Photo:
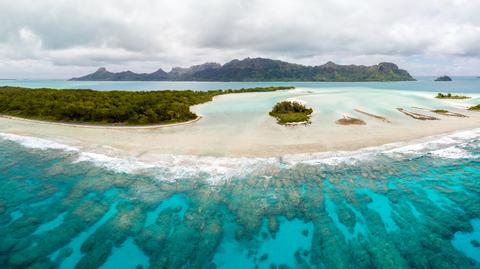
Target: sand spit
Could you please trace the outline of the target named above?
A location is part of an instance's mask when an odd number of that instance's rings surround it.
[[[460,113],[452,112],[447,110],[441,109],[430,109],[418,107],[411,107],[413,108],[422,110],[427,111],[438,114],[446,116],[456,117],[465,118],[465,117],[467,118],[469,117],[465,115]]]
[[[434,117],[409,111],[406,110],[402,108],[397,108],[397,110],[406,115],[418,120],[439,120],[439,118]]]
[[[282,125],[289,127],[293,127],[303,125],[303,126],[307,126],[312,123],[309,121],[303,121],[301,122],[291,122],[283,124]]]
[[[459,113],[447,111],[435,110],[431,110],[431,112],[446,116],[459,117],[466,117],[468,116]]]
[[[391,121],[390,121],[386,118],[385,117],[373,114],[357,109],[354,109],[354,111],[355,111],[362,114],[375,118],[387,123],[391,123]]]

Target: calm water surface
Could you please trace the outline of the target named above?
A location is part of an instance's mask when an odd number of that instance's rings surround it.
[[[15,86],[35,88],[47,87],[52,88],[72,89],[79,88],[85,89],[106,90],[164,90],[168,89],[173,90],[183,90],[187,89],[204,91],[204,90],[227,89],[234,89],[255,87],[278,86],[290,86],[310,88],[352,87],[382,89],[421,91],[446,92],[480,93],[480,78],[472,77],[453,77],[454,81],[450,82],[434,82],[435,77],[416,77],[417,81],[395,82],[162,82],[142,82],[136,81],[124,82],[118,81],[114,82],[88,81],[45,80],[0,80],[0,86]]]

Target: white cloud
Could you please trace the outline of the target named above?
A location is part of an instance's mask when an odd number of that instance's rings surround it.
[[[60,76],[68,77],[91,71],[99,66],[106,66],[113,69],[131,69],[137,71],[152,71],[160,67],[167,69],[177,65],[189,65],[209,61],[223,62],[235,58],[262,56],[307,64],[321,64],[329,60],[344,63],[373,64],[377,61],[394,61],[415,74],[474,74],[479,69],[480,47],[480,18],[477,14],[480,9],[480,1],[469,0],[413,0],[395,1],[373,0],[358,1],[352,0],[202,0],[178,0],[174,1],[126,0],[44,0],[40,1],[22,0],[0,0],[0,77],[33,75],[47,77],[56,72]],[[25,68],[37,68],[27,72]]]

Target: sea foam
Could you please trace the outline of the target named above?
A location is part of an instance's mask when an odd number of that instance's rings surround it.
[[[64,144],[51,140],[40,138],[28,136],[24,136],[15,134],[4,133],[0,133],[0,138],[6,140],[18,143],[23,146],[29,148],[45,150],[48,149],[54,149],[68,151],[78,152],[79,150],[78,148]]]
[[[454,133],[443,135],[432,136],[407,142],[400,142],[387,144],[373,147],[369,147],[354,151],[338,151],[314,153],[285,155],[281,160],[290,166],[298,164],[320,165],[319,164],[334,166],[337,165],[354,165],[365,161],[374,160],[379,157],[386,157],[394,159],[403,159],[431,155],[440,158],[451,159],[472,158],[476,157],[463,148],[468,144],[475,143],[476,146],[480,146],[480,128],[466,131],[459,131]]]
[[[202,179],[212,184],[220,183],[230,179],[248,176],[268,177],[276,174],[280,169],[291,168],[297,165],[325,165],[329,166],[348,165],[355,165],[368,161],[374,161],[380,158],[401,159],[425,156],[431,156],[436,158],[451,159],[474,158],[478,157],[471,154],[464,147],[469,146],[480,147],[480,128],[467,131],[461,131],[445,135],[429,137],[408,142],[401,142],[366,148],[354,151],[337,151],[286,155],[279,157],[262,158],[244,157],[221,157],[186,155],[160,154],[152,156],[147,159],[141,159],[134,157],[111,156],[103,153],[82,151],[78,148],[41,138],[4,133],[0,133],[0,139],[16,142],[27,148],[42,149],[53,149],[73,152],[78,155],[73,162],[88,162],[114,172],[136,174],[143,174],[152,176],[162,181],[175,181],[185,179]]]

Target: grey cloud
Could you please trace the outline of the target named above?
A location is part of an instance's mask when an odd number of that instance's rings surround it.
[[[150,1],[146,0],[110,0],[100,1],[88,0],[40,1],[18,0],[14,1],[0,0],[0,61],[12,63],[10,68],[20,68],[17,72],[11,70],[7,71],[20,74],[27,61],[32,67],[49,66],[50,71],[70,67],[76,71],[103,65],[144,70],[155,65],[166,69],[178,65],[182,66],[209,61],[223,62],[230,59],[251,56],[260,56],[292,60],[297,60],[301,63],[316,64],[329,60],[340,62],[350,59],[366,64],[372,64],[374,60],[396,60],[419,72],[439,57],[446,57],[443,68],[447,69],[446,63],[463,63],[469,66],[455,72],[470,72],[478,67],[478,61],[461,60],[468,57],[479,59],[480,55],[480,18],[477,14],[480,9],[480,1],[456,0],[415,0],[395,1],[373,0],[360,1],[306,0],[297,1],[283,0],[203,0]],[[0,66],[0,74],[7,73],[5,64]],[[410,62],[417,58],[422,59],[422,63]]]

